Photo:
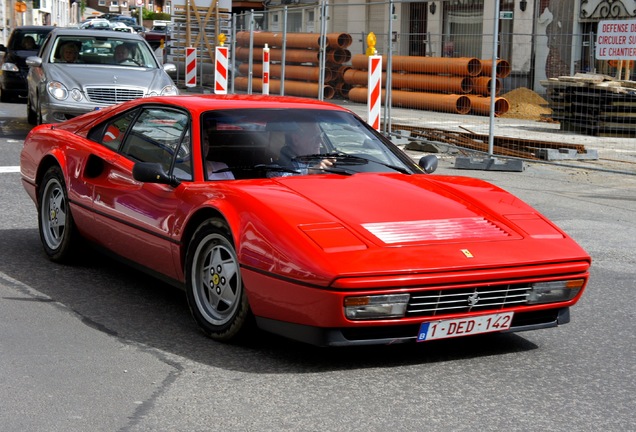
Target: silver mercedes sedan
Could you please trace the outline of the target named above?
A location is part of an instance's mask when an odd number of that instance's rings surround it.
[[[147,43],[140,35],[106,30],[88,30],[59,28],[52,31],[44,43],[38,57],[28,57],[26,62],[29,67],[27,78],[28,93],[27,104],[27,116],[29,124],[57,123],[103,107],[139,98],[160,95],[177,95],[179,91],[168,74],[177,70],[173,64],[160,65],[155,55]]]

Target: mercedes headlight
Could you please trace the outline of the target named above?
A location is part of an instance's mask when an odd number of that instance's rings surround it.
[[[178,88],[172,85],[168,85],[162,89],[160,95],[163,96],[175,96],[179,94]]]
[[[66,87],[62,83],[55,81],[48,83],[47,88],[49,94],[54,98],[58,100],[67,100],[69,93]]]

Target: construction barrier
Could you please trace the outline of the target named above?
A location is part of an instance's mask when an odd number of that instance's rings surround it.
[[[262,93],[265,95],[269,95],[270,70],[270,50],[267,43],[266,43],[263,49],[262,66]]]
[[[228,74],[228,48],[223,46],[217,46],[215,50],[215,79],[214,90],[215,94],[227,94]]]
[[[195,87],[197,84],[196,74],[197,68],[197,52],[196,48],[190,47],[186,47],[185,78],[185,83],[186,87]]]
[[[380,130],[381,85],[382,67],[382,56],[368,56],[368,76],[369,88],[367,100],[368,114],[368,122],[371,127],[377,130]]]

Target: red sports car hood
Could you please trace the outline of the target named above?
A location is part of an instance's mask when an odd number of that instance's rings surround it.
[[[477,180],[464,178],[447,178],[419,175],[368,175],[360,174],[352,177],[333,177],[316,181],[310,178],[286,178],[283,184],[310,202],[324,209],[345,225],[365,234],[366,238],[382,245],[414,245],[442,241],[477,241],[519,239],[522,235],[505,216],[516,215],[536,215],[535,211],[503,190]],[[556,230],[548,224],[550,233],[557,234]]]
[[[291,192],[282,208],[280,200],[271,210],[281,215],[289,224],[289,230],[299,229],[311,241],[315,261],[324,269],[330,267],[337,274],[342,271],[360,274],[373,269],[374,273],[391,272],[413,272],[465,268],[514,266],[589,259],[588,255],[564,233],[525,203],[501,189],[485,182],[469,178],[425,175],[378,174],[359,174],[352,176],[311,176],[278,178],[277,182]],[[316,253],[316,245],[324,253]]]

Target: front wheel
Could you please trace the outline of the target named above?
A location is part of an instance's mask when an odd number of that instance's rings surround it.
[[[53,166],[48,169],[43,178],[40,189],[38,209],[38,216],[40,237],[46,253],[51,260],[58,262],[68,262],[77,247],[77,234],[70,208],[63,175],[59,166]]]
[[[31,125],[36,125],[37,123],[37,115],[33,108],[32,103],[31,105],[30,97],[27,97],[27,122]]]
[[[3,103],[12,101],[11,95],[6,91],[3,91],[0,87],[0,102],[4,102]]]
[[[222,341],[229,341],[234,340],[245,333],[250,321],[250,309],[243,285],[239,263],[231,238],[229,229],[223,221],[216,219],[212,219],[199,226],[190,243],[186,259],[186,292],[188,304],[193,317],[205,334],[215,340]]]

